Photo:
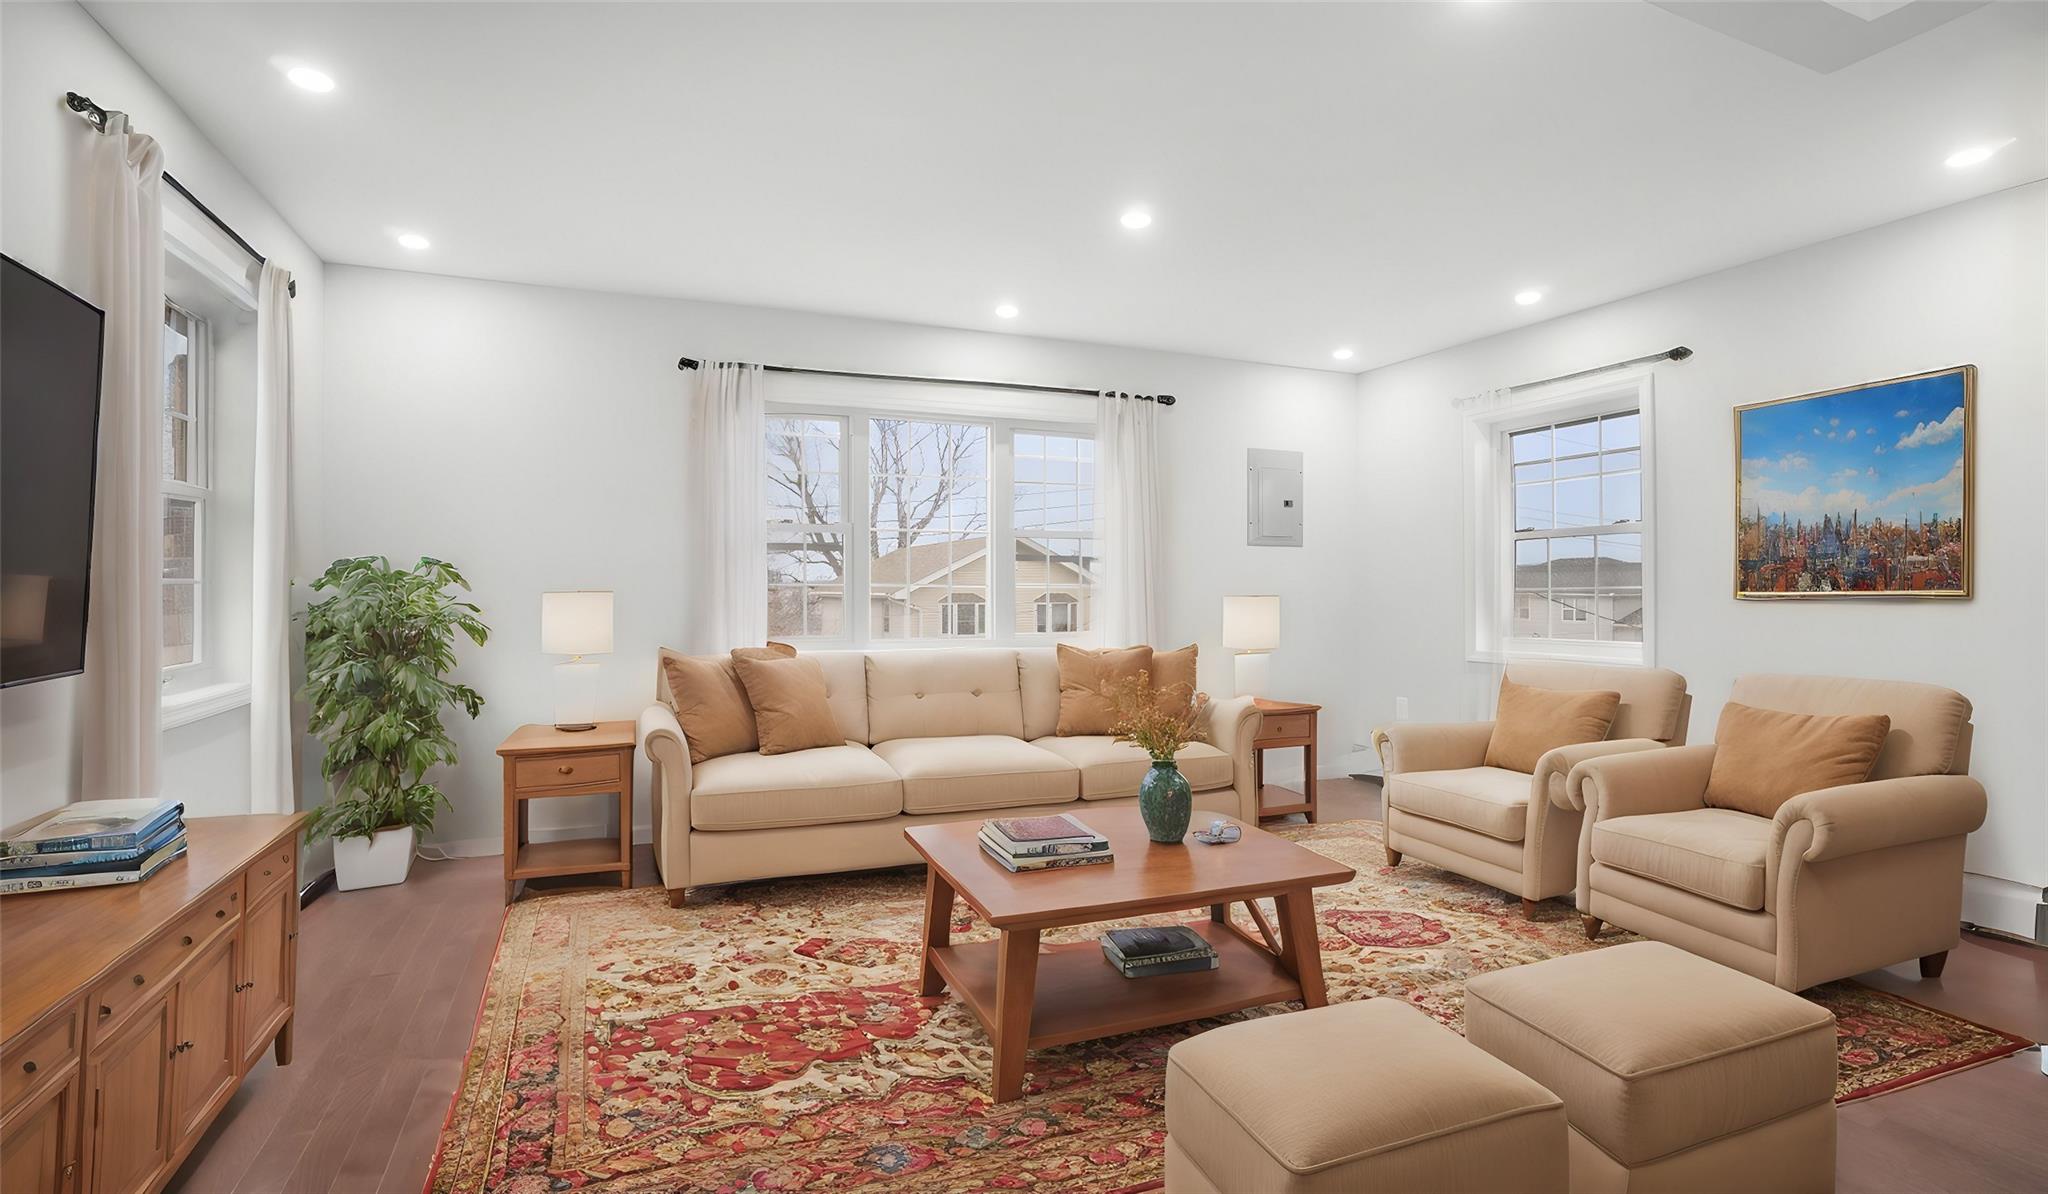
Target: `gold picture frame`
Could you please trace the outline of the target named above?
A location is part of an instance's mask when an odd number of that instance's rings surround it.
[[[1850,598],[1968,600],[1974,591],[1975,364],[1962,365],[1734,407],[1735,490],[1734,597],[1739,600],[1785,600]]]

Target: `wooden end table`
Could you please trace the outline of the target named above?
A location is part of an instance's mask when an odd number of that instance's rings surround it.
[[[1312,890],[1351,880],[1354,869],[1252,826],[1242,826],[1242,840],[1229,846],[1151,843],[1136,808],[1091,808],[1076,804],[1072,815],[1110,840],[1114,861],[1105,864],[1012,874],[983,853],[977,843],[979,820],[916,826],[903,832],[928,865],[919,994],[936,997],[950,985],[995,1041],[992,1093],[996,1103],[1020,1098],[1027,1051],[1209,1017],[1293,999],[1313,1008],[1326,1003]],[[1096,940],[1041,947],[1043,929],[1182,912],[1207,907],[1210,919],[1193,926],[1221,955],[1218,969],[1126,980],[1103,956]],[[998,941],[951,944],[950,929],[955,897],[964,900],[1000,934]],[[1274,897],[1278,911],[1278,935],[1254,901]],[[1230,904],[1244,902],[1256,933],[1232,920]]]
[[[633,776],[637,726],[633,721],[610,721],[583,732],[560,731],[549,725],[521,725],[496,750],[504,761],[504,861],[505,903],[513,903],[522,880],[536,877],[588,873],[616,873],[621,889],[632,884],[632,832]],[[618,830],[616,836],[536,842],[528,841],[528,801],[546,798],[612,793],[618,796]]]
[[[1264,713],[1261,728],[1253,743],[1254,783],[1262,818],[1304,813],[1309,823],[1317,822],[1316,760],[1319,705],[1255,698],[1255,705]],[[1304,752],[1303,790],[1299,793],[1275,786],[1270,787],[1264,783],[1263,754],[1267,749],[1301,748]],[[1281,803],[1269,804],[1266,799],[1269,792],[1280,798]]]

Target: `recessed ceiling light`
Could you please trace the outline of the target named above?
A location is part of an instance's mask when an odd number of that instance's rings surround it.
[[[1534,289],[1529,289],[1517,293],[1514,297],[1514,301],[1519,305],[1528,306],[1540,302],[1544,296],[1542,291]]]
[[[1015,319],[1019,314],[1019,309],[1015,304],[1004,303],[997,306],[994,313],[1000,319]]]
[[[1341,347],[1334,350],[1331,355],[1334,359],[1342,361],[1351,359],[1354,355],[1354,350],[1348,347]]]
[[[1122,213],[1120,217],[1120,222],[1125,229],[1138,230],[1148,227],[1152,222],[1152,215],[1146,210],[1142,208],[1131,208]]]
[[[397,235],[396,240],[400,246],[410,250],[424,250],[430,247],[430,241],[424,236],[417,233],[405,232]]]
[[[289,81],[305,90],[318,93],[325,93],[333,91],[336,85],[334,79],[323,71],[307,65],[298,65],[287,69],[286,76]]]
[[[1945,159],[1945,165],[1954,169],[1961,169],[1981,164],[1988,160],[2006,146],[2012,144],[2015,138],[2008,138],[2002,141],[1970,147],[1957,151]]]

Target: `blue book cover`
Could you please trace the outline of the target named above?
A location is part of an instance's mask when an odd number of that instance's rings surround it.
[[[168,864],[184,856],[187,850],[187,842],[182,834],[145,858],[138,867],[99,873],[42,877],[11,877],[0,879],[0,895],[8,895],[138,883],[148,878]]]
[[[0,838],[0,856],[14,857],[63,852],[136,849],[165,824],[181,818],[183,807],[180,802],[168,800],[133,799],[82,801],[63,806]]]
[[[181,818],[174,818],[153,831],[139,846],[130,849],[51,852],[0,858],[0,878],[8,879],[94,873],[136,868],[146,856],[174,840],[185,831]]]

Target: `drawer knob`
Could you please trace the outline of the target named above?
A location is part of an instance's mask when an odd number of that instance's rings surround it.
[[[112,1009],[110,1006],[102,1004],[99,1009],[98,1016],[102,1019],[112,1016]]]
[[[266,877],[270,876],[273,872],[267,868],[263,872]]]
[[[145,977],[139,973],[132,976],[132,984],[139,987],[145,984]]]
[[[573,767],[567,764],[557,766],[557,773],[567,775],[572,773]]]
[[[216,919],[224,919],[227,914],[225,909],[216,910]]]
[[[181,945],[190,947],[193,943],[193,939],[190,935],[181,936]]]
[[[32,1059],[24,1062],[22,1068],[24,1073],[29,1074],[34,1074],[38,1068],[37,1063]]]

